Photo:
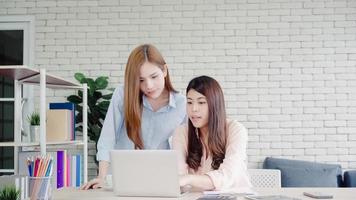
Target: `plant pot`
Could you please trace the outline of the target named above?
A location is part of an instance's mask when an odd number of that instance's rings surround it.
[[[30,142],[39,142],[40,138],[40,126],[35,126],[31,125],[30,128]]]

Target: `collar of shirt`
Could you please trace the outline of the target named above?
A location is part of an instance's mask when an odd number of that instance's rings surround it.
[[[173,92],[170,92],[169,98],[169,102],[167,106],[164,106],[155,112],[165,112],[169,110],[169,108],[176,108],[176,102]],[[148,101],[147,97],[144,95],[142,96],[143,102],[143,106],[148,109],[152,111],[153,111],[153,110],[149,102]]]

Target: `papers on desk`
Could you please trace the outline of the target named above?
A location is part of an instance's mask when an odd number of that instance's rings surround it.
[[[237,200],[237,196],[227,195],[229,196],[223,195],[204,195],[204,196],[197,199],[198,200]]]
[[[290,197],[282,195],[270,195],[262,196],[252,195],[248,195],[244,197],[251,200],[300,200],[302,199],[291,197]]]
[[[225,191],[205,191],[204,190],[203,195],[209,196],[209,195],[213,196],[220,195],[227,195],[242,196],[250,195],[254,195],[257,194],[253,192],[247,193],[240,193]]]
[[[241,190],[244,191],[249,191],[247,192],[238,192],[231,190],[215,191],[217,190],[209,191],[203,191],[203,195],[213,195],[211,196],[216,195],[214,196],[219,195],[226,195],[241,196],[252,195],[256,195],[257,193],[249,189],[247,190]]]
[[[226,191],[204,191],[203,194],[204,196],[199,198],[198,200],[236,200],[238,196],[239,197],[243,197],[247,195],[252,195],[257,193],[252,192],[240,193],[236,193],[236,191],[228,191],[224,190]]]
[[[202,200],[215,199],[221,199],[232,200],[233,198],[230,197],[234,197],[244,197],[251,200],[300,200],[302,199],[290,197],[282,195],[257,195],[257,193],[252,191],[250,192],[241,193],[237,193],[232,191],[205,191],[203,192],[204,196],[200,199]],[[229,197],[231,198],[223,198],[225,197]],[[218,198],[213,198],[215,197],[220,197]]]

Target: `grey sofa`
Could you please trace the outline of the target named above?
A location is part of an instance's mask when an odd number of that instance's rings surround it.
[[[345,184],[342,184],[346,187],[356,187],[356,170],[351,170],[349,171],[345,171],[344,174],[344,181],[343,183]]]
[[[264,160],[263,167],[265,169],[278,169],[281,171],[281,175],[282,187],[356,187],[356,170],[352,171],[346,171],[344,174],[344,180],[341,165],[333,164],[328,164],[313,162],[297,160],[285,159],[268,157]]]

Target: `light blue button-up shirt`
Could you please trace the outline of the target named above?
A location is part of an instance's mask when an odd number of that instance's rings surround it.
[[[146,97],[143,94],[143,109],[141,121],[141,133],[145,150],[146,149],[168,149],[169,145],[168,140],[173,133],[175,128],[186,121],[186,100],[185,96],[171,91],[168,105],[165,106],[154,112]],[[115,149],[134,149],[134,143],[128,138],[124,121],[124,86],[119,86],[114,92],[109,106],[98,143],[97,161],[110,161],[110,150]]]

